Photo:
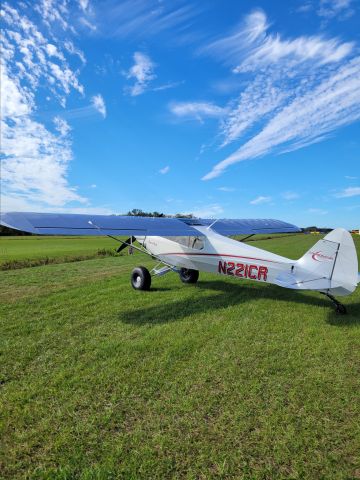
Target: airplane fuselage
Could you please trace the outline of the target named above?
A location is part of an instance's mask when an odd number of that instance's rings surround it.
[[[280,273],[290,273],[295,262],[294,261],[218,234],[205,227],[196,227],[197,230],[205,235],[197,237],[137,237],[141,244],[152,254],[165,263],[180,268],[184,268],[223,275],[231,276],[241,279],[249,279],[261,282],[273,283]]]

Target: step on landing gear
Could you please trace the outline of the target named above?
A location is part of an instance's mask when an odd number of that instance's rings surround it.
[[[322,293],[330,299],[334,304],[336,308],[335,309],[336,313],[342,315],[346,314],[347,312],[346,307],[341,303],[332,295],[328,293],[322,292]]]

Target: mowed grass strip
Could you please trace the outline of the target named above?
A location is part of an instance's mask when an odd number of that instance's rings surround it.
[[[72,236],[3,236],[0,239],[0,268],[4,269],[4,264],[18,263],[21,267],[21,262],[25,262],[23,266],[32,266],[31,262],[41,264],[41,260],[48,263],[64,260],[90,256],[96,257],[98,251],[114,249],[118,246],[114,241],[105,236],[82,236],[80,237]],[[27,261],[30,265],[26,265]]]
[[[153,280],[153,291],[136,292],[129,286],[129,274],[135,264],[153,265],[147,256],[136,255],[0,272],[1,301],[0,346],[1,452],[0,475],[4,478],[67,479],[232,478],[237,479],[318,478],[345,479],[359,477],[360,290],[343,299],[350,313],[346,316],[337,316],[329,302],[319,294],[294,292],[276,287],[201,273],[197,286],[183,285],[174,273]],[[301,256],[317,239],[308,235],[255,242],[257,246],[294,258]]]

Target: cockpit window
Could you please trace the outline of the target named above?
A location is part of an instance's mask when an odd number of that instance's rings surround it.
[[[186,247],[189,248],[197,250],[202,250],[204,247],[204,241],[203,237],[187,236],[174,236],[170,237],[164,237],[170,240]]]

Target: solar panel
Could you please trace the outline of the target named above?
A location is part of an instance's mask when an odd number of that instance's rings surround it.
[[[0,217],[0,223],[5,226],[19,230],[36,234],[57,235],[101,235],[174,236],[201,236],[202,234],[185,223],[173,218],[151,217],[123,216],[110,215],[66,214],[22,212],[10,212],[8,213],[2,213]]]
[[[194,226],[211,226],[212,230],[222,235],[230,235],[299,232],[299,228],[294,225],[277,220],[269,219],[201,219],[149,217],[106,215],[62,214],[22,212],[1,213],[0,223],[11,228],[36,234],[59,235],[108,235],[163,236],[203,236]]]
[[[278,233],[290,233],[301,232],[300,228],[292,224],[278,220],[272,219],[221,219],[217,220],[211,219],[194,219],[182,218],[181,220],[188,225],[201,226],[211,226],[211,229],[222,235],[248,235],[255,234]]]

